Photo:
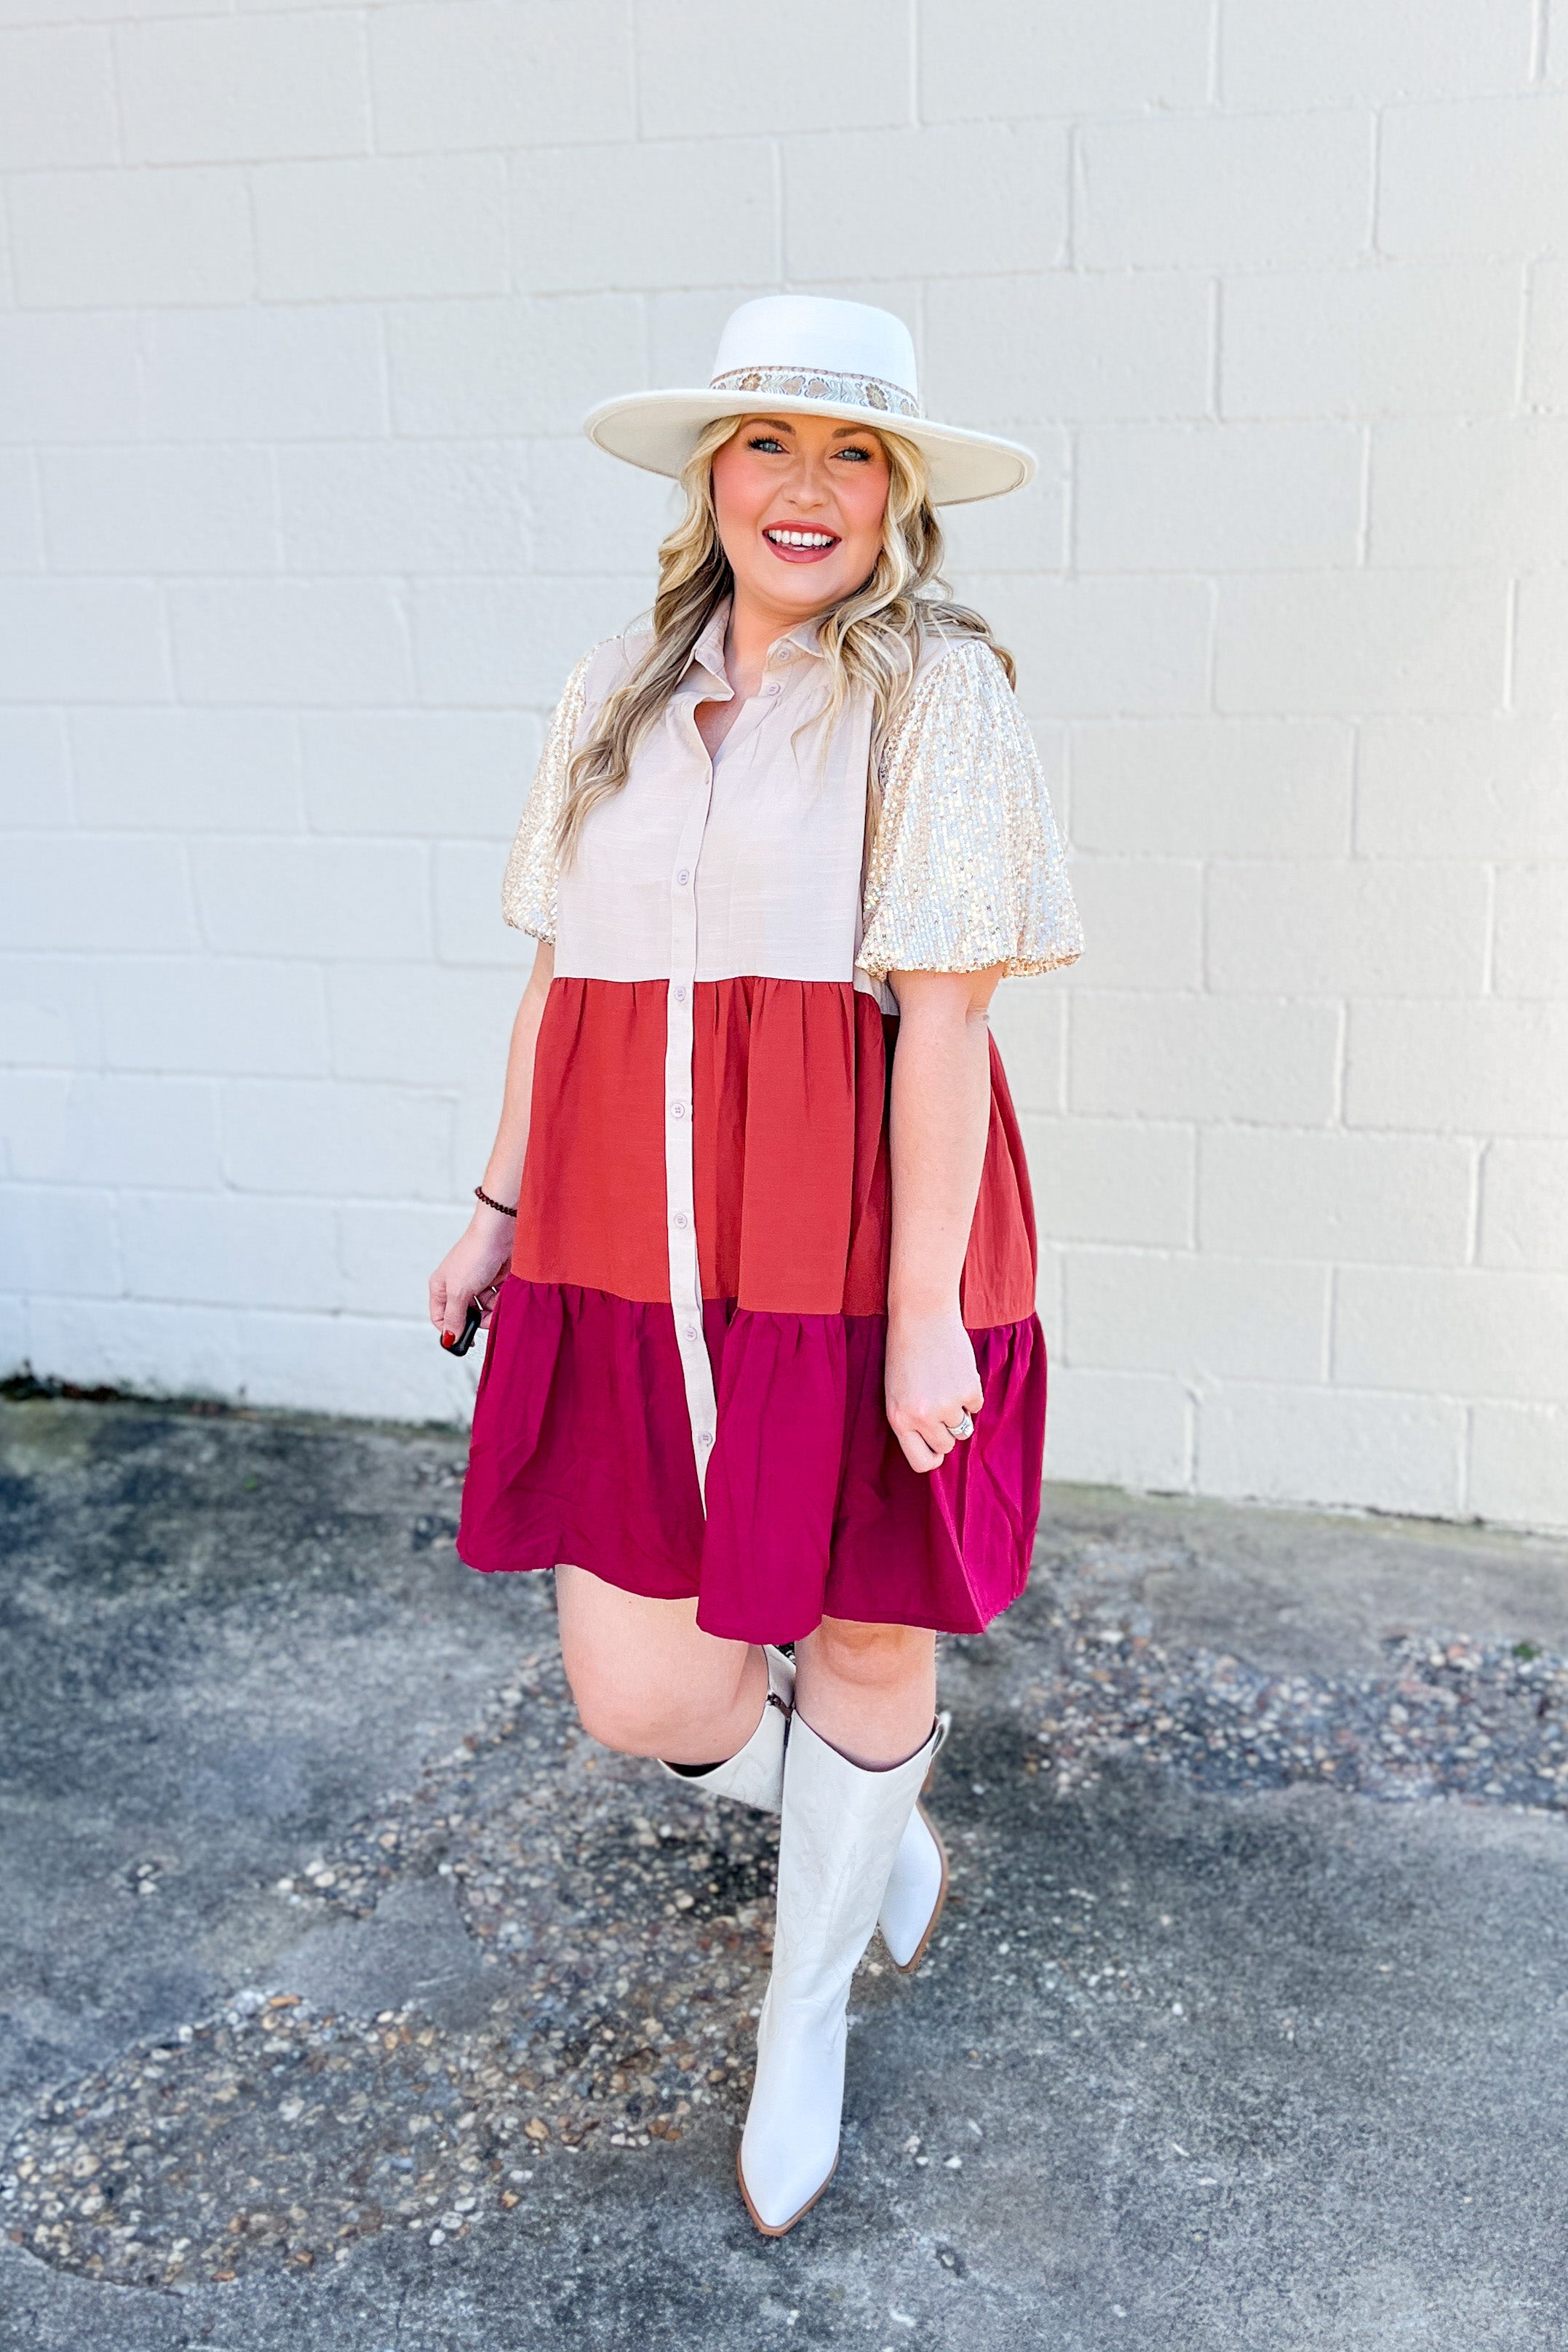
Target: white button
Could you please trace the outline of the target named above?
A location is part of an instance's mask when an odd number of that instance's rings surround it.
[[[685,984],[676,985],[674,992],[675,1001],[680,1003],[685,1003],[687,996],[687,991]]]
[[[703,1431],[697,1433],[697,1444],[702,1447],[709,1447],[714,1442],[713,1432]]]
[[[675,876],[675,880],[677,887],[684,887],[688,885],[690,878],[689,870],[683,868],[678,871]]]
[[[781,689],[780,681],[773,680],[765,685],[763,691],[768,695],[777,695]]]
[[[686,1107],[683,1101],[674,1101],[669,1105],[670,1116],[674,1119],[679,1120],[685,1118],[686,1112]]]
[[[676,1211],[672,1221],[675,1228],[683,1231],[686,1229],[689,1222],[687,1214],[683,1211]]]
[[[689,1341],[695,1341],[699,1336],[697,1328],[694,1323],[683,1327],[683,1336]]]

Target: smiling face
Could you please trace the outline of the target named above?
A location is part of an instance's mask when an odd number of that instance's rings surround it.
[[[890,480],[888,455],[875,432],[815,415],[757,416],[747,418],[712,459],[713,494],[719,538],[735,576],[737,601],[750,604],[786,629],[834,605],[857,590],[873,572],[880,551]]]

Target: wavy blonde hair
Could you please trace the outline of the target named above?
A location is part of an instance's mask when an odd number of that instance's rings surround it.
[[[922,630],[936,629],[978,639],[992,647],[1012,685],[1017,682],[1013,659],[977,613],[946,597],[941,574],[945,541],[931,501],[925,456],[912,442],[880,426],[875,433],[888,458],[890,480],[879,557],[867,580],[819,619],[819,642],[827,663],[831,692],[820,716],[831,722],[858,687],[870,692],[873,716],[870,792],[875,804],[876,748],[909,689],[917,664]],[[733,573],[719,537],[712,479],[714,456],[750,420],[725,417],[705,427],[681,476],[686,510],[659,549],[660,573],[650,644],[627,679],[606,698],[584,742],[571,757],[557,838],[563,860],[570,858],[591,810],[623,788],[633,754],[685,673],[693,649],[716,606],[732,592]]]

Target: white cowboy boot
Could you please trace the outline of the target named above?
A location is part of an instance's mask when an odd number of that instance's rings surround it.
[[[913,1974],[927,1948],[945,1903],[948,1875],[947,1853],[934,1823],[918,1802],[910,1816],[888,1883],[879,1923],[889,1956],[899,1973]],[[690,1784],[775,1814],[780,1811],[787,1726],[794,1695],[794,1663],[776,1648],[764,1647],[770,1687],[761,1717],[749,1740],[730,1759],[702,1769],[661,1764],[665,1772]],[[950,1728],[950,1713],[938,1716],[938,1749]]]
[[[773,1963],[758,2024],[757,2070],[737,2164],[741,2191],[754,2222],[768,2236],[783,2235],[821,2194],[836,2167],[841,2116],[848,1994],[853,1973],[873,1933],[887,1883],[917,1796],[942,1736],[938,1726],[913,1757],[886,1771],[863,1770],[823,1740],[796,1714],[786,1751]]]

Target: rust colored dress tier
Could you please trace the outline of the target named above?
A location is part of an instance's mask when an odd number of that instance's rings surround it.
[[[977,640],[928,635],[911,694],[879,751],[875,814],[866,844],[872,720],[862,696],[829,719],[826,667],[809,623],[773,646],[763,683],[711,760],[695,723],[699,702],[728,698],[721,606],[621,793],[595,807],[564,870],[553,845],[570,752],[645,642],[612,640],[580,663],[557,709],[507,872],[507,919],[555,948],[555,971],[538,1035],[515,1253],[492,1318],[476,1410],[457,1549],[482,1572],[576,1564],[632,1592],[696,1600],[698,1624],[724,1637],[785,1643],[806,1635],[824,1615],[977,1633],[1023,1589],[1040,1505],[1047,1365],[1034,1306],[1036,1246],[1028,1171],[999,1056],[992,1044],[990,1133],[960,1291],[986,1398],[973,1434],[927,1476],[911,1470],[886,1422],[883,1393],[890,1223],[888,1097],[898,1026],[890,971],[1047,971],[1074,960],[1082,942],[1037,756],[999,663]]]

